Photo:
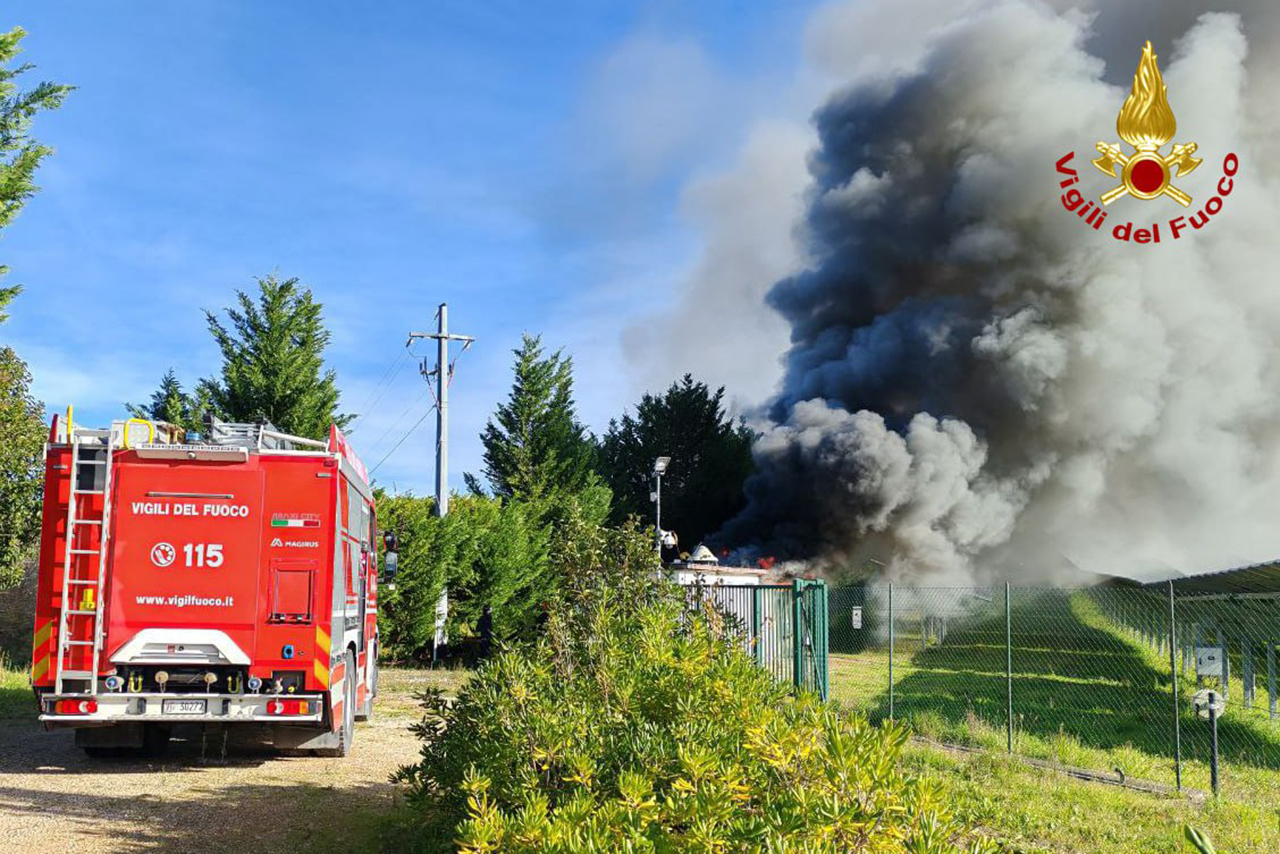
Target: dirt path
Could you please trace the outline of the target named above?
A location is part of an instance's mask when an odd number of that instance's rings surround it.
[[[250,745],[231,745],[226,759],[202,758],[200,742],[174,742],[168,755],[160,759],[90,760],[74,746],[70,731],[43,732],[34,721],[0,721],[0,850],[100,854],[153,852],[237,854],[241,852],[307,854],[375,850],[380,818],[392,807],[398,794],[387,778],[397,767],[414,759],[418,745],[406,728],[416,717],[411,692],[427,684],[449,683],[422,672],[383,672],[383,694],[373,720],[357,725],[352,755],[344,759],[286,758]],[[219,751],[210,743],[206,756],[216,757]]]

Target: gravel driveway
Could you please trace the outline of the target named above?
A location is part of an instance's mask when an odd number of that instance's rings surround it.
[[[400,765],[413,760],[419,746],[406,728],[416,717],[411,691],[429,684],[456,685],[457,677],[422,671],[383,671],[383,692],[371,721],[357,725],[352,754],[345,759],[285,758],[251,744],[230,743],[225,760],[220,757],[220,744],[206,743],[203,756],[199,740],[173,742],[167,756],[157,759],[92,760],[75,747],[71,731],[43,732],[33,720],[0,721],[0,850],[73,853],[138,852],[252,854],[376,851],[381,818],[392,808],[398,793],[387,777]]]

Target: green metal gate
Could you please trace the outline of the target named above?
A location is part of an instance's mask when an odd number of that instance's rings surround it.
[[[828,695],[828,589],[824,581],[796,579],[789,585],[709,585],[688,587],[691,604],[709,601],[735,624],[746,648],[760,665],[780,680],[816,692],[825,700]]]

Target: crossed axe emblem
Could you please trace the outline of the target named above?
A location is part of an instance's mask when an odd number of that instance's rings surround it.
[[[1101,199],[1104,206],[1125,195],[1131,195],[1141,199],[1152,199],[1162,195],[1167,195],[1183,206],[1188,208],[1193,197],[1171,184],[1171,176],[1182,177],[1190,173],[1202,163],[1202,159],[1193,156],[1198,149],[1197,143],[1175,144],[1168,155],[1162,157],[1154,146],[1142,146],[1132,155],[1126,155],[1118,144],[1099,142],[1096,147],[1102,156],[1091,161],[1102,172],[1122,180],[1122,184],[1102,194]]]

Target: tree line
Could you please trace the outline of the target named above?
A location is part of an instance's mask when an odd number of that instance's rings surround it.
[[[574,394],[573,359],[562,350],[549,350],[538,335],[527,334],[513,353],[511,390],[484,428],[482,474],[465,474],[467,493],[454,499],[448,518],[437,518],[431,498],[376,490],[381,527],[399,533],[401,578],[384,605],[386,647],[406,657],[423,653],[434,634],[434,604],[443,586],[450,588],[454,632],[473,633],[483,619],[497,637],[514,637],[538,623],[548,601],[556,595],[566,554],[588,542],[610,542],[603,529],[638,528],[652,523],[652,466],[658,455],[672,458],[663,483],[663,526],[677,533],[686,552],[742,509],[742,484],[751,470],[752,431],[727,413],[723,388],[713,389],[687,374],[659,393],[647,393],[596,437],[579,419]],[[296,279],[267,275],[249,291],[235,290],[230,308],[205,312],[206,327],[220,354],[220,364],[186,387],[174,369],[166,370],[149,400],[124,406],[132,416],[175,423],[196,438],[204,432],[207,415],[235,422],[270,422],[284,432],[318,439],[326,436],[331,422],[345,428],[355,416],[342,411],[337,375],[324,359],[331,335],[314,292]],[[45,406],[31,394],[31,371],[10,346],[0,347],[0,507],[0,589],[17,584],[32,566],[39,529],[42,448],[47,431]],[[23,92],[16,81],[31,66],[12,64],[24,32],[16,28],[0,37],[0,228],[6,227],[35,191],[34,172],[50,150],[29,136],[34,116],[58,107],[73,87],[42,82]],[[22,288],[0,287],[0,323]]]
[[[597,437],[577,418],[572,358],[560,350],[549,352],[538,335],[526,334],[513,354],[511,390],[483,428],[483,477],[466,472],[467,493],[451,499],[448,517],[436,516],[433,498],[376,489],[379,526],[396,533],[400,543],[400,574],[394,587],[383,591],[383,649],[399,657],[424,656],[434,639],[436,601],[442,589],[449,588],[451,635],[475,635],[482,628],[499,639],[525,635],[539,623],[549,602],[559,593],[566,551],[593,529],[646,526],[653,520],[652,469],[656,456],[672,457],[663,482],[663,527],[677,533],[687,551],[742,509],[743,483],[752,470],[752,431],[727,413],[723,388],[712,389],[687,374],[661,393],[648,393]],[[335,374],[324,366],[324,350],[329,340],[320,303],[297,280],[260,279],[256,296],[239,292],[226,320],[206,312],[208,326],[223,355],[221,369],[188,394],[170,369],[147,403],[128,407],[135,416],[167,421],[199,433],[206,413],[237,422],[268,420],[286,432],[322,439],[330,423],[347,424],[353,416],[341,413]]]
[[[594,436],[577,417],[573,386],[573,361],[561,350],[548,352],[539,336],[526,334],[513,354],[511,390],[482,430],[484,475],[465,474],[469,494],[451,499],[449,516],[438,518],[431,499],[378,491],[379,523],[399,536],[402,573],[382,609],[388,615],[386,648],[405,657],[423,654],[434,634],[434,602],[444,585],[450,590],[452,630],[473,634],[484,621],[498,639],[527,635],[542,619],[565,582],[564,568],[579,560],[585,542],[628,542],[627,533],[653,522],[652,469],[656,456],[672,457],[663,484],[663,528],[677,532],[687,549],[716,531],[743,507],[743,483],[751,471],[753,432],[726,412],[723,388],[713,390],[688,374],[660,393],[645,393],[633,409],[612,420],[601,437]]]

